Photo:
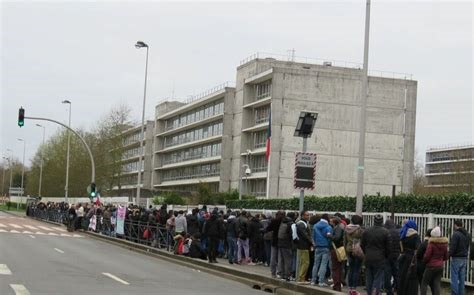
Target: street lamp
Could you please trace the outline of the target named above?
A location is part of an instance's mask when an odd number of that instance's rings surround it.
[[[68,136],[67,153],[66,172],[65,194],[65,203],[68,203],[68,185],[69,171],[70,151],[70,132],[68,129]],[[62,103],[64,104],[68,104],[69,106],[69,119],[68,126],[70,129],[71,125],[71,115],[72,103],[68,100],[63,100]]]
[[[26,145],[26,141],[23,139],[19,138],[16,140],[24,142],[23,143],[23,157],[22,170],[21,187],[21,201],[19,202],[22,202],[22,198],[24,193],[24,179],[25,161],[25,157]],[[17,203],[17,209],[19,209],[19,203]]]
[[[302,152],[306,154],[307,148],[307,138],[311,136],[319,113],[311,112],[304,112],[303,110],[300,114],[296,127],[294,134],[295,137],[303,137],[303,148]],[[304,209],[304,189],[300,189],[300,193],[299,208],[299,212],[302,213]]]
[[[138,49],[142,48],[146,48],[146,53],[145,74],[144,93],[143,100],[142,119],[141,126],[140,151],[139,163],[138,167],[137,188],[136,202],[138,206],[140,203],[140,194],[141,176],[141,172],[143,164],[144,158],[144,149],[143,149],[145,116],[146,95],[147,85],[147,78],[148,58],[149,46],[145,43],[142,41],[137,41],[135,45],[136,48]],[[142,157],[143,155],[143,159],[142,161]]]
[[[5,174],[5,170],[6,172],[5,166],[4,168],[2,164],[3,170],[2,185],[2,195],[3,195],[5,191],[4,190]],[[8,161],[9,163],[9,159],[6,157],[2,157],[3,159]]]
[[[38,192],[38,196],[41,197],[42,178],[43,168],[43,154],[45,138],[45,127],[39,124],[36,124],[36,126],[43,128],[43,138],[41,150],[41,157],[40,170],[39,185]]]
[[[10,152],[9,163],[10,176],[9,185],[9,196],[10,194],[10,190],[12,186],[12,155],[13,151],[10,149],[8,149],[6,150]]]

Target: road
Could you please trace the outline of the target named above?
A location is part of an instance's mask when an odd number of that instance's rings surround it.
[[[0,212],[0,295],[38,295],[75,294],[79,295],[90,294],[163,294],[170,291],[174,295],[207,294],[262,294],[262,291],[256,291],[245,285],[229,280],[128,250],[91,238],[79,232],[74,235],[57,226]]]

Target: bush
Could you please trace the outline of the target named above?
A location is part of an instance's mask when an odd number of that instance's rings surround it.
[[[177,205],[185,205],[186,203],[184,199],[178,194],[174,192],[168,192],[163,195],[164,199],[164,203],[168,204]]]
[[[446,195],[434,195],[424,196],[412,194],[403,194],[399,195],[394,198],[394,211],[400,213],[421,213],[426,214],[430,213],[437,214],[464,215],[470,215],[474,214],[474,195],[463,193],[457,193]],[[305,209],[310,210],[332,212],[341,212],[345,211],[354,212],[356,205],[356,197],[340,196],[324,197],[308,196],[305,199]],[[282,209],[287,210],[298,210],[299,202],[299,198],[292,198],[290,199],[270,199],[244,200],[240,201],[236,200],[227,201],[225,205],[229,208],[265,209],[274,210]],[[385,196],[364,196],[363,209],[364,212],[391,212],[391,197]]]

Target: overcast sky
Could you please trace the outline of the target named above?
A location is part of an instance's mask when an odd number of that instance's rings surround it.
[[[147,106],[146,116],[151,119],[157,102],[167,97],[183,98],[200,92],[226,81],[235,81],[236,68],[241,60],[259,51],[286,55],[289,49],[295,48],[297,56],[362,62],[365,12],[365,0],[347,2],[323,1],[301,2],[177,2],[33,2],[1,1],[1,109],[0,154],[5,157],[7,148],[14,150],[14,156],[21,159],[23,146],[16,138],[26,139],[28,165],[42,140],[42,130],[34,125],[39,122],[26,120],[24,128],[17,127],[18,107],[24,106],[27,116],[50,117],[62,122],[67,122],[68,108],[60,102],[65,99],[72,101],[72,124],[74,128],[92,129],[98,120],[114,105],[127,104],[133,109],[133,119],[140,122],[144,79],[145,50],[138,50],[133,46],[137,40],[143,40],[150,46]],[[472,28],[473,2],[435,1],[408,2],[372,0],[369,69],[411,73],[418,84],[416,147],[421,159],[429,146],[469,143],[474,141],[473,102],[473,33]],[[45,123],[47,137],[55,133],[58,127],[51,123]]]

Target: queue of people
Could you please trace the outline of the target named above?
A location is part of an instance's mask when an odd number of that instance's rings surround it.
[[[373,226],[365,227],[361,216],[353,215],[350,219],[339,213],[333,214],[311,215],[307,210],[301,213],[278,211],[273,217],[270,213],[253,215],[244,210],[223,212],[215,208],[209,211],[206,206],[194,209],[189,212],[168,210],[166,205],[156,208],[145,208],[129,205],[125,214],[126,226],[133,227],[137,221],[147,225],[135,230],[129,228],[129,232],[137,232],[137,240],[154,246],[158,235],[150,228],[162,228],[166,233],[161,235],[172,241],[172,249],[175,254],[206,260],[210,263],[218,263],[217,258],[225,258],[229,264],[268,266],[271,277],[299,284],[309,284],[341,291],[344,285],[349,289],[349,294],[359,294],[363,287],[368,294],[427,294],[428,289],[434,294],[440,294],[440,284],[446,260],[450,259],[451,287],[453,295],[464,294],[468,258],[474,259],[473,251],[469,251],[472,239],[460,220],[454,220],[454,231],[449,241],[438,225],[424,233],[423,242],[415,220],[405,220],[399,226],[390,219],[385,221],[381,215],[374,216]],[[117,208],[112,205],[81,204],[60,206],[49,204],[43,207],[59,208],[67,212],[68,230],[89,229],[92,217],[101,222],[94,222],[94,231],[115,236]],[[132,237],[125,235],[128,240]]]

